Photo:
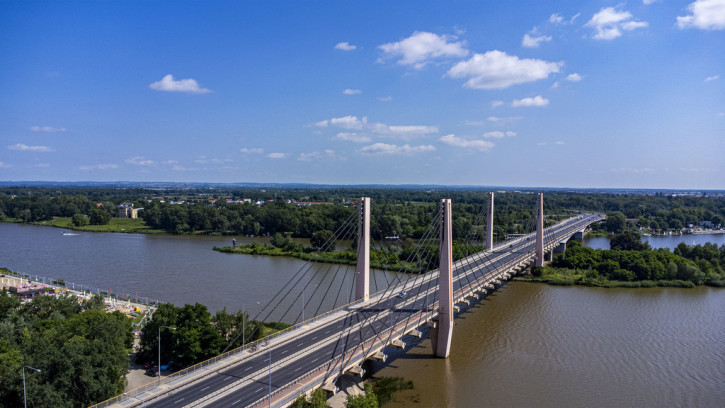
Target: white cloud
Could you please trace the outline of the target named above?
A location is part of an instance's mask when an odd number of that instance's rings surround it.
[[[515,85],[534,81],[546,78],[553,73],[557,73],[563,64],[562,62],[551,62],[535,59],[522,59],[494,49],[483,54],[475,54],[471,59],[459,62],[448,71],[447,75],[453,78],[470,78],[464,83],[464,87],[475,89],[502,89]]]
[[[339,132],[335,137],[335,139],[354,142],[361,143],[366,143],[371,141],[370,137],[362,135],[352,132]]]
[[[361,90],[357,89],[345,89],[342,93],[346,95],[354,95],[361,94],[362,92]]]
[[[582,80],[582,76],[577,73],[573,73],[569,75],[566,78],[567,81],[576,82],[578,82]]]
[[[652,168],[614,168],[610,169],[610,171],[615,173],[636,174],[654,173],[656,170]]]
[[[361,148],[360,153],[368,155],[412,155],[418,153],[430,152],[436,150],[434,146],[430,145],[411,146],[407,144],[401,146],[397,145],[381,143],[375,143],[375,144]]]
[[[512,107],[541,107],[549,105],[549,100],[539,95],[532,98],[531,97],[518,100],[514,100],[512,103]]]
[[[353,45],[348,42],[340,42],[335,45],[334,49],[345,51],[351,51],[357,49],[357,46]]]
[[[315,151],[310,153],[301,153],[298,158],[298,160],[303,161],[308,161],[328,159],[336,159],[337,157],[333,150],[326,149],[322,152]]]
[[[524,117],[519,116],[509,117],[503,117],[491,116],[487,118],[488,121],[493,122],[499,124],[511,123],[518,120],[522,119]]]
[[[554,13],[556,14],[552,14],[549,19],[549,22],[555,24],[561,24],[563,21],[563,17],[558,13]]]
[[[19,143],[17,144],[6,147],[11,150],[25,151],[42,152],[51,152],[55,149],[53,149],[47,146],[31,146]]]
[[[64,132],[67,130],[64,128],[57,128],[49,126],[33,126],[29,129],[34,132],[47,132],[51,133],[60,132]]]
[[[594,39],[609,40],[622,36],[622,30],[629,31],[639,28],[647,27],[649,23],[641,21],[634,21],[631,13],[619,9],[620,6],[603,8],[592,17],[584,26],[591,27],[595,30]]]
[[[577,13],[571,17],[568,21],[565,21],[563,16],[559,13],[555,13],[550,16],[548,22],[554,25],[568,25],[573,24],[575,20],[579,17],[581,13]]]
[[[262,154],[264,151],[264,149],[260,148],[243,148],[239,150],[243,153],[256,154]]]
[[[288,155],[285,153],[274,152],[268,154],[267,157],[271,159],[281,159],[286,157]]]
[[[160,80],[149,85],[150,88],[155,90],[169,92],[180,92],[200,94],[203,93],[208,93],[213,92],[209,89],[201,88],[195,79],[183,79],[176,81],[170,73]]]
[[[346,116],[337,118],[333,118],[328,121],[330,125],[339,127],[345,129],[362,129],[363,125],[367,123],[367,117],[360,119],[356,116],[348,115]],[[326,120],[322,122],[327,122]]]
[[[41,163],[37,164],[33,167],[40,168],[46,168],[50,167],[50,164],[48,163]]]
[[[524,35],[522,42],[522,46],[532,48],[538,48],[542,42],[548,42],[552,40],[551,36],[531,34],[528,33]]]
[[[95,165],[84,165],[77,167],[81,170],[84,171],[105,170],[113,169],[117,169],[119,166],[115,164],[99,164]]]
[[[428,32],[416,32],[409,37],[397,42],[380,45],[378,48],[383,51],[384,57],[399,58],[396,64],[403,65],[412,65],[414,69],[422,69],[433,60],[438,58],[455,57],[464,57],[468,55],[469,51],[465,49],[465,41],[455,41],[458,37],[446,35],[439,35]]]
[[[657,1],[658,0],[643,0],[643,4],[648,5],[653,3]]]
[[[348,115],[347,116],[320,121],[315,124],[318,127],[324,127],[333,126],[348,130],[355,130],[379,136],[407,139],[421,135],[429,134],[438,132],[438,127],[434,126],[416,125],[389,125],[382,123],[368,123],[367,117],[358,118],[357,116]],[[342,138],[349,137],[355,137],[359,139],[361,137],[368,137],[364,134],[347,134],[345,133],[341,136],[337,137],[344,140],[350,140]]]
[[[487,132],[482,135],[485,138],[498,138],[513,137],[517,135],[517,133],[512,131],[490,131],[492,132]]]
[[[437,133],[439,128],[433,126],[411,125],[401,126],[396,126],[392,125],[387,127],[390,133],[401,135],[420,134],[424,134]]]
[[[377,97],[378,100],[383,102],[387,102],[392,100],[393,99],[392,96],[387,96],[383,97]]]
[[[691,28],[692,27],[705,30],[720,30],[725,29],[725,0],[698,0],[688,5],[688,11],[692,14],[685,16],[677,16],[677,26],[681,29]]]
[[[178,161],[174,160],[168,160],[160,162],[164,165],[173,165],[178,164]]]
[[[504,104],[504,102],[500,100],[495,100],[491,102],[491,107],[494,108],[495,108]]]
[[[719,75],[715,75],[713,76],[708,77],[703,81],[707,82],[719,79]]]
[[[447,134],[449,135],[442,136],[439,140],[444,143],[453,146],[462,147],[468,149],[478,150],[483,152],[488,151],[496,145],[494,143],[486,140],[466,139],[458,137],[453,134]]]
[[[0,169],[3,168],[7,169],[8,168],[12,167],[12,165],[10,164],[5,163],[1,161],[0,162]]]
[[[146,157],[140,156],[139,156],[124,160],[126,163],[139,166],[149,166],[154,164],[154,161],[144,158]]]
[[[566,143],[562,141],[556,141],[555,144],[558,145],[563,145]]]

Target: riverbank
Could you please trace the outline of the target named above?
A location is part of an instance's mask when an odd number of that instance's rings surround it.
[[[581,286],[605,288],[647,288],[660,287],[683,288],[694,288],[699,286],[690,281],[674,279],[672,280],[640,280],[626,281],[609,279],[602,276],[598,276],[590,270],[560,268],[548,266],[544,266],[540,271],[540,276],[528,275],[517,276],[515,280],[520,281],[542,283],[558,286]],[[725,280],[706,280],[703,285],[720,288],[725,287]]]
[[[220,247],[214,246],[213,250],[224,253],[234,254],[253,255],[276,256],[293,258],[311,262],[316,262],[347,265],[353,266],[357,264],[357,254],[352,251],[316,251],[312,248],[295,245],[293,249],[282,248],[254,242],[248,245],[244,245]],[[417,273],[419,268],[414,264],[409,262],[401,261],[396,254],[382,251],[371,250],[370,268],[392,270],[410,273]],[[391,262],[381,262],[382,258]]]
[[[44,226],[49,226],[69,230],[85,232],[102,232],[125,233],[158,234],[167,234],[165,230],[154,229],[147,226],[143,219],[121,218],[111,218],[108,224],[102,225],[88,225],[79,227],[74,225],[70,217],[54,217],[52,220],[34,222],[26,224]],[[23,224],[23,222],[19,220],[8,219],[4,222],[10,222]]]

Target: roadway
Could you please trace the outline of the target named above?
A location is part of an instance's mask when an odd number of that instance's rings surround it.
[[[265,401],[270,392],[274,393],[281,388],[289,389],[298,387],[296,383],[301,376],[314,371],[323,372],[322,384],[335,379],[348,367],[360,364],[375,351],[384,347],[397,337],[424,324],[436,314],[438,271],[433,271],[400,284],[388,291],[371,296],[370,302],[361,307],[351,307],[340,311],[332,318],[322,323],[302,325],[296,336],[260,348],[239,362],[147,403],[148,407],[156,408],[193,406],[242,407]],[[459,299],[494,279],[512,266],[532,259],[535,248],[535,234],[531,233],[505,243],[494,249],[473,255],[454,263],[453,280],[454,299]],[[555,245],[598,219],[598,215],[587,214],[565,220],[545,230],[545,247]],[[405,296],[398,296],[403,289],[407,292]]]

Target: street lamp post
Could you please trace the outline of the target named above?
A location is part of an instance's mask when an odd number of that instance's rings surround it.
[[[26,385],[25,387],[25,368],[28,368],[36,371],[37,372],[41,372],[41,370],[30,366],[23,366],[22,371],[23,383],[24,403],[24,407],[27,408]]]
[[[158,331],[158,354],[159,352],[158,359],[158,370],[159,378],[161,378],[161,345],[160,330],[163,328],[167,328],[172,330],[176,330],[176,328],[175,327],[165,326],[159,326]]]

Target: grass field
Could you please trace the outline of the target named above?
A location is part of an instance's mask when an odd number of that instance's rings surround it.
[[[48,221],[43,221],[32,223],[36,225],[44,225],[67,229],[71,230],[93,232],[116,232],[133,233],[162,234],[166,231],[151,228],[147,226],[143,219],[119,218],[112,218],[107,225],[89,225],[81,227],[75,227],[69,217],[56,217]]]

